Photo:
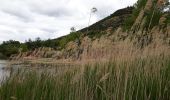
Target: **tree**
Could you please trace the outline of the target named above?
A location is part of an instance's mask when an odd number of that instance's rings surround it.
[[[33,43],[34,45],[34,49],[37,48],[41,47],[42,46],[42,42],[40,37],[37,37]]]
[[[31,39],[27,39],[29,40],[24,43],[27,45],[28,49],[31,49],[29,50],[33,49],[33,44],[32,46],[33,41]]]
[[[20,47],[21,52],[25,52],[28,51],[28,48],[26,44],[24,43],[25,44],[21,44]]]
[[[97,8],[93,7],[90,12],[90,15],[88,23],[88,27],[89,27],[92,15],[94,13],[98,11]],[[87,31],[88,33],[88,29],[87,27]]]
[[[5,57],[9,57],[13,54],[14,54],[18,53],[20,46],[20,42],[18,41],[11,40],[3,42],[0,46],[0,53],[4,55]]]
[[[74,27],[72,27],[70,28],[71,32],[76,32],[76,28]]]

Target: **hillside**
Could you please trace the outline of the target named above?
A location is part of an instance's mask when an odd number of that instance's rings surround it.
[[[84,33],[85,32],[88,30],[91,31],[103,31],[109,28],[115,29],[123,25],[125,20],[132,14],[134,8],[132,7],[126,7],[128,8],[121,9],[115,12],[109,16],[101,20],[90,26],[79,31],[80,32]]]
[[[71,33],[68,35],[57,39],[42,41],[39,38],[35,41],[29,41],[24,44],[20,44],[23,46],[17,46],[18,50],[9,54],[16,54],[14,55],[10,55],[10,59],[14,60],[18,60],[47,59],[52,59],[52,61],[65,61],[69,62],[76,61],[96,61],[100,60],[105,61],[109,60],[111,58],[118,57],[127,58],[130,56],[136,55],[138,52],[138,56],[153,55],[159,55],[163,53],[169,54],[170,38],[170,16],[169,11],[164,12],[164,8],[167,7],[168,3],[164,4],[159,4],[159,0],[153,3],[152,0],[140,0],[132,7],[128,7],[117,11],[109,16],[98,22],[94,24],[89,27],[83,29],[76,32]]]

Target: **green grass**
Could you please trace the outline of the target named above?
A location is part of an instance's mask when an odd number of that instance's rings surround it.
[[[117,62],[118,61],[111,61],[110,63],[90,65],[87,65],[83,67],[78,67],[65,71],[59,71],[62,73],[55,75],[51,75],[47,73],[42,73],[42,74],[35,72],[19,72],[15,74],[11,77],[5,82],[4,82],[0,88],[0,100],[59,100],[170,100],[170,57],[161,56],[159,57],[153,57],[143,58],[133,60]]]

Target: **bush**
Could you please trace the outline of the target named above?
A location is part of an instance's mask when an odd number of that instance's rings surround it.
[[[4,55],[5,57],[9,57],[13,54],[17,54],[19,50],[20,46],[20,42],[11,40],[4,42],[0,45],[0,53]]]

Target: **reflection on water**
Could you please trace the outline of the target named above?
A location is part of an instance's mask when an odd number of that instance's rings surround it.
[[[0,60],[0,82],[1,82],[10,76],[10,70],[6,70],[5,68],[7,65],[7,61],[4,61]]]

